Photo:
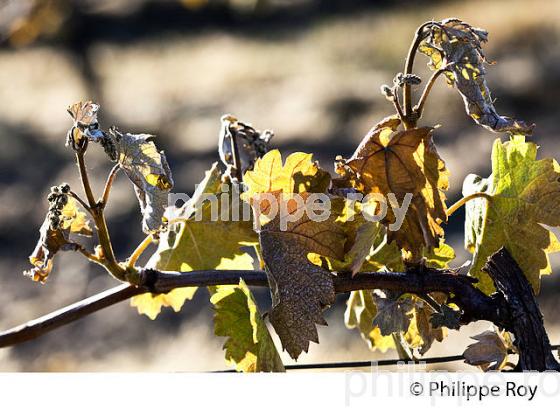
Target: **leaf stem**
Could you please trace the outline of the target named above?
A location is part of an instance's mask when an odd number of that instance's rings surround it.
[[[401,107],[397,92],[396,88],[394,92],[394,96],[392,99],[393,104],[401,121],[404,123],[406,119]]]
[[[422,118],[421,117],[423,112],[424,106],[433,86],[440,75],[450,70],[447,66],[437,70],[433,73],[425,87],[417,105],[415,106],[413,111],[416,113],[418,119]]]
[[[241,167],[241,163],[240,158],[238,146],[236,138],[236,134],[230,132],[231,139],[231,143],[233,155],[233,166],[235,169],[235,178],[236,176],[238,182],[241,183],[243,178]]]
[[[120,169],[120,165],[116,164],[111,170],[107,178],[101,199],[99,201],[99,205],[102,209],[103,208],[105,207],[108,201],[110,191],[116,175]]]
[[[492,201],[492,196],[486,193],[482,192],[476,192],[474,193],[462,198],[450,207],[448,208],[446,213],[448,217],[450,216],[462,206],[466,204],[469,201],[478,198],[484,198],[488,201]]]
[[[398,332],[396,333],[392,333],[392,337],[395,345],[398,356],[400,360],[409,362],[416,361],[416,358],[404,339],[403,332]]]
[[[92,209],[96,207],[96,204],[89,180],[89,179],[85,162],[85,149],[77,152],[76,153],[77,162],[84,191],[90,207]]]
[[[83,255],[89,260],[93,262],[98,264],[103,265],[103,261],[98,257],[97,256],[92,254],[85,249],[81,244],[76,244],[76,250],[80,252]]]
[[[435,310],[433,311],[440,312],[441,312],[441,307],[429,294],[425,293],[423,294],[418,294],[417,296],[421,298],[423,300]]]
[[[75,192],[69,190],[68,195],[73,198],[78,202],[80,203],[80,204],[88,213],[93,214],[92,210],[85,202],[85,201],[80,198]]]
[[[139,258],[147,248],[153,241],[153,237],[152,235],[148,235],[138,246],[127,260],[127,267],[131,268],[135,266],[136,263]]]
[[[126,271],[117,263],[114,253],[110,237],[103,210],[99,208],[95,208],[94,215],[94,221],[97,228],[97,234],[100,246],[103,252],[103,256],[102,263],[112,276],[121,281],[126,281]]]
[[[404,75],[411,74],[413,69],[415,54],[421,42],[424,38],[424,29],[429,26],[435,24],[432,20],[419,26],[409,49],[405,63],[405,68]],[[413,119],[414,114],[412,108],[412,92],[410,83],[405,83],[403,87],[403,94],[404,112],[405,120],[403,124],[407,129],[415,126],[417,119]]]

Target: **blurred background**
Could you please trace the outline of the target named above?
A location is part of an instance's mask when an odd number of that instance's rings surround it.
[[[323,167],[331,170],[335,155],[349,156],[370,127],[393,110],[379,93],[379,85],[389,83],[402,66],[415,28],[426,20],[458,17],[491,33],[486,56],[498,63],[488,68],[488,79],[499,113],[537,123],[534,140],[541,146],[540,155],[560,158],[557,127],[560,110],[560,0],[411,1],[319,0],[0,0],[0,327],[1,331],[116,285],[106,273],[71,252],[57,256],[55,269],[44,286],[21,275],[38,238],[38,229],[48,208],[46,196],[50,186],[66,181],[78,187],[72,152],[64,146],[65,134],[71,123],[65,107],[76,101],[91,99],[101,104],[100,124],[107,129],[112,123],[127,131],[157,134],[159,147],[165,150],[174,174],[176,192],[190,192],[216,157],[220,115],[230,113],[260,129],[271,128],[276,134],[272,144],[285,154],[296,151],[314,152]],[[177,314],[166,308],[156,322],[138,314],[126,301],[20,346],[0,350],[0,371],[188,371],[225,369],[221,338],[213,337],[212,312],[204,289]],[[460,96],[442,82],[435,87],[423,119],[425,125],[444,124],[436,133],[436,143],[451,172],[450,204],[459,198],[462,182],[467,173],[489,174],[492,141],[505,135],[492,134],[475,125],[465,114]],[[310,353],[299,358],[300,363],[397,357],[395,352],[370,352],[356,330],[347,330],[343,325],[344,297],[340,295],[337,304],[326,313],[329,326],[320,328],[321,345],[311,344]],[[129,181],[119,175],[107,210],[109,225],[118,256],[124,259],[142,238],[138,205]],[[539,298],[552,343],[560,343],[560,318],[558,314],[559,276],[546,277]],[[489,328],[489,323],[478,323],[450,333],[446,343],[435,343],[427,356],[462,353],[472,335]],[[111,166],[102,151],[95,146],[87,154],[94,188],[99,192]],[[451,217],[446,236],[457,252],[456,266],[469,258],[463,248],[463,211]],[[416,71],[427,79],[426,58],[417,56]],[[268,292],[261,290],[256,292],[266,311]],[[436,368],[474,369],[458,362]],[[553,257],[555,270],[560,269],[560,260]]]

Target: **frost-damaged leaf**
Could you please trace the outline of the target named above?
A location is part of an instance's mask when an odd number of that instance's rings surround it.
[[[467,113],[480,125],[492,131],[499,132],[511,132],[519,134],[531,135],[534,126],[498,114],[493,104],[493,100],[485,78],[485,65],[486,61],[481,45],[486,42],[488,34],[485,30],[473,27],[458,19],[447,19],[431,25],[430,32],[425,40],[419,45],[419,51],[430,57],[429,67],[435,70],[448,67],[447,77],[448,83],[456,86],[464,101]]]
[[[335,221],[338,213],[332,211],[327,219],[321,222],[310,219],[308,213],[303,211],[310,192],[324,193],[329,185],[330,179],[329,174],[320,169],[309,154],[297,153],[290,155],[283,166],[280,153],[276,150],[268,153],[255,164],[254,171],[248,171],[243,177],[248,189],[242,197],[252,204],[254,210],[261,212],[261,203],[255,201],[260,194],[273,194],[273,201],[285,201],[287,213],[282,220],[287,224],[282,228],[280,214],[269,220],[260,230],[259,237],[262,254],[270,286],[273,305],[270,314],[270,321],[282,341],[283,346],[294,360],[303,351],[308,351],[309,341],[319,342],[315,324],[326,324],[322,314],[323,309],[334,302],[335,296],[332,274],[325,269],[310,262],[308,258],[309,253],[340,259],[344,257],[345,232]],[[294,194],[299,194],[300,202],[289,196]]]
[[[394,333],[406,331],[410,324],[411,316],[411,312],[413,308],[413,304],[411,299],[406,297],[402,298],[398,295],[394,295],[387,292],[375,291],[373,295],[375,303],[377,307],[377,313],[373,321],[373,325],[379,327],[380,331],[383,336],[388,336]]]
[[[408,196],[412,193],[412,199],[400,229],[393,225],[396,219],[391,207],[388,207],[388,213],[383,223],[389,226],[389,241],[395,240],[401,248],[409,251],[416,257],[420,256],[424,247],[436,247],[444,232],[440,224],[447,221],[444,191],[448,188],[448,173],[444,163],[439,156],[432,141],[432,128],[427,127],[396,131],[401,122],[392,116],[373,126],[350,159],[338,164],[337,171],[348,183],[366,194],[381,194],[386,197],[392,193],[401,207]]]
[[[486,180],[472,176],[466,178],[463,188],[463,196],[478,192],[484,192],[490,196],[490,200],[478,198],[467,203],[467,217],[465,222],[466,246],[474,255],[470,274],[481,281],[476,285],[486,293],[491,294],[495,289],[492,280],[482,269],[488,258],[504,245],[522,269],[537,294],[540,289],[540,276],[552,273],[548,254],[560,251],[560,243],[555,234],[542,225],[556,227],[560,226],[560,165],[553,159],[537,160],[537,145],[527,142],[523,136],[514,136],[510,141],[503,143],[498,139],[494,143],[492,157],[492,175]]]
[[[248,372],[281,372],[285,370],[277,350],[265,323],[260,314],[252,294],[242,279],[237,286],[220,286],[210,299],[215,308],[214,323],[215,335],[228,337],[223,347],[226,352],[225,356],[228,363],[236,366],[237,371]]]
[[[458,330],[460,327],[461,312],[452,308],[445,304],[441,304],[441,312],[437,312],[430,316],[430,321],[431,325],[435,328],[446,327],[450,329]]]
[[[280,229],[279,217],[274,219],[262,228],[259,234],[261,249],[271,290],[273,305],[270,315],[270,321],[281,339],[283,346],[295,360],[302,351],[308,352],[309,340],[318,343],[318,336],[315,324],[327,325],[322,316],[323,309],[334,302],[335,296],[332,273],[310,262],[306,254],[313,253],[334,258],[342,258],[344,254],[344,245],[345,235],[342,229],[336,225],[332,216],[327,221],[315,222],[304,213],[297,221],[288,223],[286,231]]]
[[[488,330],[478,335],[471,337],[478,342],[469,345],[463,354],[466,363],[474,366],[478,366],[484,371],[500,370],[504,368],[507,362],[508,356],[508,350],[513,348],[511,341],[507,332],[499,332]]]
[[[222,125],[219,140],[219,153],[222,163],[229,168],[234,166],[234,155],[232,145],[232,139],[235,139],[239,156],[241,172],[244,173],[248,170],[253,169],[256,160],[264,155],[268,150],[268,145],[274,134],[271,130],[259,131],[254,128],[250,124],[239,121],[236,117],[228,114],[221,118]]]
[[[58,251],[77,250],[77,244],[70,242],[70,233],[89,236],[93,235],[86,214],[78,209],[75,199],[69,197],[67,202],[61,211],[60,222],[60,228],[56,229],[52,229],[48,214],[46,217],[40,229],[40,238],[33,252],[29,257],[29,261],[35,267],[23,273],[31,278],[35,281],[45,283],[53,267],[53,258]]]
[[[163,151],[158,151],[152,140],[153,136],[148,134],[138,134],[122,133],[113,127],[107,137],[111,140],[117,155],[117,160],[121,167],[134,185],[135,191],[140,204],[143,217],[142,228],[144,232],[149,233],[158,230],[162,224],[162,218],[168,203],[168,194],[174,185],[170,169]]]
[[[253,258],[239,248],[243,245],[257,244],[257,238],[250,221],[235,221],[230,217],[213,220],[212,214],[220,215],[222,195],[234,195],[234,191],[228,184],[228,192],[222,192],[222,175],[216,162],[198,186],[192,198],[179,210],[175,210],[177,220],[161,236],[158,248],[146,266],[165,271],[179,271],[186,272],[194,270],[215,269],[253,270]],[[192,299],[197,287],[175,289],[165,294],[154,294],[148,293],[131,298],[131,305],[136,306],[139,312],[154,320],[165,305],[171,307],[178,313],[186,300]],[[209,195],[215,195],[216,200],[209,199]]]
[[[99,105],[89,101],[85,102],[80,102],[70,105],[67,110],[74,122],[73,126],[67,135],[66,145],[69,146],[76,147],[82,144],[83,138],[87,138],[96,141],[100,138],[104,137],[104,133],[99,128],[97,113],[100,107]]]

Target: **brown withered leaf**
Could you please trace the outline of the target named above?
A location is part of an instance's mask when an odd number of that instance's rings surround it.
[[[232,143],[232,139],[235,139],[240,162],[239,166],[242,174],[249,170],[253,169],[256,161],[268,152],[268,145],[274,134],[271,130],[258,131],[250,124],[240,121],[234,116],[227,114],[221,118],[222,125],[219,138],[219,153],[222,163],[228,167],[228,169],[234,166],[234,156]]]
[[[507,362],[509,349],[513,348],[509,334],[504,331],[494,331],[488,330],[471,338],[478,342],[469,345],[463,354],[466,363],[471,365],[480,367],[483,371],[500,370],[504,368]]]
[[[67,138],[66,145],[75,147],[82,144],[82,138],[88,138],[96,141],[100,138],[104,136],[104,134],[99,128],[97,113],[100,107],[99,105],[94,103],[91,101],[87,101],[83,102],[78,102],[71,105],[67,108],[67,111],[73,119],[73,126],[67,134]]]
[[[389,241],[395,240],[401,248],[409,251],[416,256],[421,255],[423,247],[433,248],[437,246],[444,232],[440,224],[447,221],[444,191],[448,189],[448,172],[443,161],[439,156],[432,141],[432,128],[426,127],[397,131],[400,121],[393,116],[385,119],[371,129],[360,144],[351,158],[338,165],[337,172],[353,186],[366,194],[375,193],[384,195],[394,194],[400,206],[408,194],[412,194],[412,200],[401,227],[397,230],[389,230]],[[389,225],[395,223],[395,215],[389,206],[387,216],[382,223]]]
[[[288,222],[286,231],[281,230],[279,217],[274,219],[264,226],[259,234],[261,249],[270,286],[273,304],[270,314],[270,321],[279,336],[283,346],[295,360],[302,351],[308,352],[309,340],[318,343],[318,336],[315,324],[327,325],[322,315],[323,309],[334,302],[335,296],[332,273],[310,262],[306,254],[313,253],[339,259],[344,258],[344,247],[345,235],[341,227],[335,224],[332,216],[328,221],[316,222],[312,220],[305,213],[296,222]],[[306,193],[300,194],[305,197]]]
[[[430,316],[430,322],[434,328],[446,327],[450,329],[458,330],[460,328],[461,310],[456,310],[445,304],[441,304],[441,312],[436,312]]]
[[[447,76],[448,84],[456,86],[464,101],[466,111],[476,123],[494,132],[512,132],[518,134],[530,135],[535,126],[507,117],[498,114],[493,104],[493,100],[485,78],[485,66],[486,60],[482,48],[482,44],[487,42],[488,34],[485,30],[474,27],[458,19],[453,18],[432,24],[428,35],[419,46],[419,51],[430,57],[429,67],[435,70],[443,68],[448,68]]]
[[[414,306],[411,298],[405,297],[401,298],[400,295],[395,295],[390,292],[383,293],[377,290],[373,294],[374,301],[377,307],[377,313],[373,320],[373,325],[379,327],[382,336],[388,336],[394,333],[405,332],[408,328],[410,324],[412,312]]]
[[[53,267],[53,259],[57,252],[77,249],[77,244],[70,242],[69,238],[71,233],[87,236],[91,236],[92,232],[85,214],[77,208],[76,201],[72,198],[68,198],[68,202],[61,211],[61,223],[59,229],[51,229],[50,222],[48,213],[39,231],[41,236],[33,252],[29,257],[29,261],[34,267],[29,270],[24,272],[24,275],[29,277],[34,281],[45,283]]]
[[[345,324],[348,329],[358,329],[362,338],[368,345],[371,350],[379,350],[384,353],[389,349],[396,347],[392,336],[383,336],[380,331],[379,327],[373,325],[373,320],[377,313],[377,307],[371,290],[352,291],[348,300],[344,318]]]

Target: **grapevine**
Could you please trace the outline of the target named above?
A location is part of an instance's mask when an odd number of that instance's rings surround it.
[[[443,342],[448,331],[478,320],[492,321],[494,328],[479,335],[459,358],[484,370],[559,370],[535,296],[540,290],[542,275],[551,274],[549,254],[560,250],[558,238],[547,227],[560,227],[560,165],[553,159],[538,159],[537,146],[529,141],[535,125],[498,114],[486,78],[487,61],[483,49],[489,34],[458,19],[425,22],[416,30],[402,73],[397,73],[391,85],[381,85],[381,92],[396,111],[372,127],[350,158],[336,157],[333,175],[314,160],[312,154],[299,152],[286,156],[271,147],[274,133],[268,130],[261,131],[231,115],[223,115],[219,129],[217,162],[212,164],[192,196],[181,207],[172,203],[174,180],[164,152],[158,150],[153,135],[128,133],[114,126],[104,129],[97,118],[101,107],[90,101],[74,103],[67,109],[73,121],[65,140],[76,159],[83,195],[65,182],[52,188],[47,198],[48,208],[36,248],[30,256],[31,268],[24,274],[44,284],[51,274],[57,252],[75,251],[106,270],[120,284],[114,288],[0,334],[0,348],[28,341],[94,312],[127,299],[141,313],[155,320],[163,307],[177,311],[205,286],[213,306],[215,335],[225,338],[225,360],[239,372],[280,371],[295,368],[281,362],[280,347],[295,360],[310,348],[310,342],[319,343],[317,325],[325,325],[324,310],[334,304],[336,294],[349,294],[344,319],[347,328],[356,330],[372,350],[397,349],[401,360],[421,361],[435,341]],[[491,176],[467,175],[463,185],[463,199],[448,207],[449,171],[434,142],[435,126],[420,125],[433,85],[442,78],[460,93],[466,112],[478,126],[507,137],[494,139]],[[137,196],[145,238],[126,259],[115,255],[105,213],[114,179],[121,173],[129,179]],[[465,207],[465,246],[473,256],[469,264],[453,267],[454,251],[445,241],[445,225],[459,207]],[[98,143],[114,165],[99,196],[91,190],[85,154]],[[268,313],[260,311],[250,288],[269,287],[273,306]],[[427,55],[432,74],[425,84],[413,71],[417,54]],[[98,244],[91,250],[79,242],[79,237],[96,235]],[[138,267],[139,259],[156,245],[147,265]],[[271,332],[278,334],[281,346],[276,345]],[[518,355],[517,364],[511,364],[510,355]]]

